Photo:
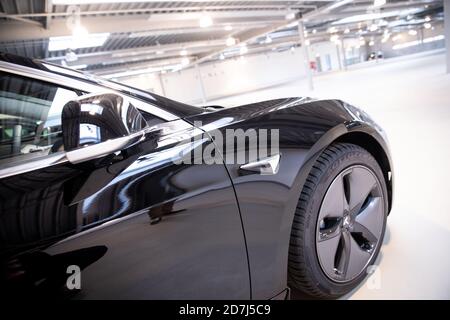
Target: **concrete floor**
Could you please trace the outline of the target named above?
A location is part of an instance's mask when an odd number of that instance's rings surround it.
[[[345,298],[356,299],[450,299],[450,75],[445,75],[445,58],[443,52],[429,55],[410,56],[390,61],[381,62],[366,67],[322,75],[314,77],[315,91],[309,91],[305,79],[294,81],[281,86],[214,101],[210,103],[230,106],[280,97],[305,95],[323,98],[330,97],[342,99],[366,110],[387,132],[390,141],[395,171],[395,193],[394,206],[388,221],[388,226],[381,253],[378,261],[379,269],[364,283]]]

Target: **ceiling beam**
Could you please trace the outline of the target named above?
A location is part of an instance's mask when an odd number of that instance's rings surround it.
[[[196,54],[215,47],[220,47],[225,45],[225,39],[215,39],[217,40],[198,41],[161,45],[156,45],[137,48],[126,49],[97,52],[81,54],[77,54],[78,60],[73,63],[77,65],[82,64],[92,65],[93,64],[98,64],[106,61],[108,64],[123,63],[140,59],[149,59],[164,58],[168,56],[179,55],[179,51],[183,49],[187,50],[189,54]],[[57,57],[51,57],[46,59],[47,61],[56,62],[65,60],[65,56],[59,56]]]
[[[149,17],[144,15],[124,16],[105,16],[95,17],[91,16],[81,19],[82,25],[91,33],[120,33],[159,30],[166,30],[169,34],[171,29],[178,29],[195,28],[200,29],[198,22],[201,13],[183,14],[178,13],[176,14],[156,14]],[[14,20],[26,20],[27,24],[16,21],[6,21],[0,24],[0,41],[10,41],[40,39],[58,36],[67,36],[72,34],[68,28],[65,19],[53,19],[51,25],[46,29],[42,28],[40,24],[24,18],[18,18]],[[281,10],[276,11],[234,12],[215,12],[211,14],[215,25],[238,24],[259,22],[272,23],[276,21],[284,21],[286,12]],[[208,30],[208,27],[201,30]]]
[[[44,18],[45,18],[44,24],[44,28],[47,29],[48,29],[51,22],[52,17],[50,14],[52,13],[53,7],[52,0],[45,0],[45,6],[44,10],[45,10],[44,14],[45,14]]]
[[[0,12],[0,18],[5,18],[21,22],[21,24],[25,23],[32,26],[42,27],[42,24],[37,21],[31,20],[26,18],[11,16],[10,15],[3,12]]]
[[[242,34],[239,34],[240,43],[234,46],[230,47],[222,47],[221,49],[212,51],[207,54],[201,56],[195,61],[185,66],[184,68],[188,68],[195,64],[200,64],[213,58],[228,49],[233,48],[237,48],[243,43],[250,42],[271,33],[284,29],[297,22],[303,20],[313,18],[319,15],[324,12],[328,12],[332,8],[334,4],[332,4],[323,6],[318,9],[311,11],[304,15],[298,18],[277,23],[272,25],[268,27],[255,30],[251,30]]]
[[[281,5],[209,5],[206,7],[199,6],[195,7],[191,6],[187,7],[165,7],[153,8],[131,9],[96,10],[85,11],[81,11],[78,13],[82,16],[99,15],[103,15],[107,14],[111,15],[122,14],[141,14],[158,13],[163,14],[191,12],[212,12],[220,10],[223,11],[264,11],[277,10],[300,9],[316,9],[318,6],[305,4],[296,4],[291,6]],[[72,13],[66,12],[55,12],[47,11],[42,13],[34,13],[12,14],[8,15],[11,17],[19,17],[23,18],[38,17],[65,17],[70,15]]]

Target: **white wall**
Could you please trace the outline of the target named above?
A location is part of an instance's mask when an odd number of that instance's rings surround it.
[[[215,99],[226,96],[239,94],[280,84],[306,76],[303,57],[300,49],[281,52],[271,52],[267,54],[249,55],[244,58],[228,59],[214,63],[204,64],[199,67],[207,100]],[[156,93],[185,103],[202,104],[202,92],[196,68],[191,68],[177,72],[162,74],[149,74],[119,79],[123,83]]]
[[[328,71],[339,70],[340,66],[337,46],[335,43],[328,41],[322,42],[312,44],[308,47],[309,51],[309,57],[311,61],[316,61],[317,58],[320,58],[321,64],[321,71],[325,72]]]
[[[138,88],[158,94],[164,94],[163,90],[161,86],[160,78],[159,74],[155,73],[151,73],[149,74],[144,74],[136,76],[132,76],[118,79],[119,81],[125,84]]]

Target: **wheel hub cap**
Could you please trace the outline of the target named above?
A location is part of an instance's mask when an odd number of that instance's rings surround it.
[[[317,225],[316,248],[321,268],[328,278],[337,282],[347,282],[353,280],[363,272],[371,260],[376,248],[381,240],[382,231],[384,223],[384,204],[383,195],[380,183],[374,173],[366,167],[358,165],[350,167],[342,171],[333,181],[327,191],[322,202]]]

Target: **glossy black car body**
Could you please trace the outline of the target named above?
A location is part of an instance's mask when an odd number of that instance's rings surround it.
[[[0,169],[0,233],[2,269],[0,291],[9,295],[84,299],[105,298],[170,299],[220,298],[241,299],[266,299],[282,297],[287,287],[287,265],[290,234],[295,208],[301,191],[312,165],[322,150],[336,140],[359,144],[373,154],[383,170],[388,188],[390,207],[392,203],[392,165],[383,132],[364,112],[339,100],[314,100],[306,98],[290,98],[267,101],[231,108],[199,108],[182,104],[153,94],[95,78],[41,62],[9,55],[0,55],[0,70],[3,74],[54,82],[87,93],[103,88],[137,99],[171,115],[168,119],[155,121],[153,131],[148,132],[143,140],[107,161],[91,160],[75,164],[64,159],[64,151],[54,153],[63,157],[53,162],[41,162],[37,166],[23,165],[19,169],[13,164],[2,163]],[[179,148],[190,148],[192,137],[202,135],[201,144],[207,145],[214,143],[209,135],[210,130],[249,129],[279,129],[280,165],[276,175],[244,174],[237,164],[174,164]],[[78,265],[82,268],[80,290],[66,289],[67,269],[68,265]]]

